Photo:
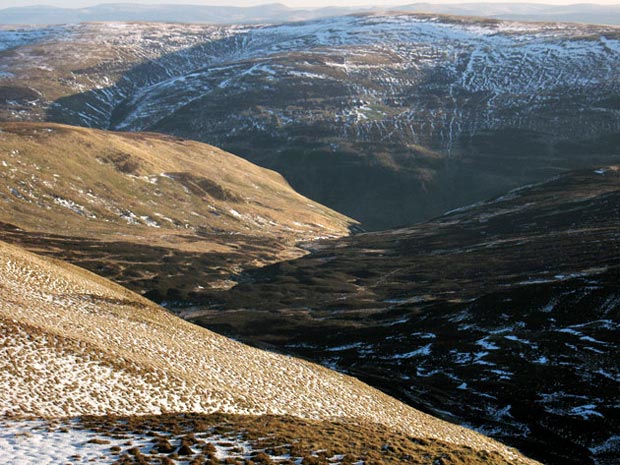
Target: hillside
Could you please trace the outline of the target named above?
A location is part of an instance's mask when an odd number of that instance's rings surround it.
[[[0,238],[22,244],[28,248],[66,259],[157,299],[189,298],[209,287],[224,288],[230,285],[230,277],[242,270],[306,254],[297,243],[316,239],[346,235],[355,222],[299,195],[277,173],[260,168],[238,157],[207,145],[155,134],[115,133],[51,124],[5,123],[0,126]]]
[[[619,437],[620,374],[617,361],[620,356],[620,293],[617,285],[620,271],[620,238],[618,231],[620,204],[620,171],[615,167],[568,173],[450,213],[414,227],[360,235],[315,245],[312,255],[241,275],[240,284],[201,309],[182,311],[183,315],[208,327],[257,344],[265,344],[353,374],[432,414],[471,426],[514,445],[549,465],[615,464],[620,459]]]
[[[123,440],[143,438],[148,431],[180,435],[190,421],[201,422],[200,414],[271,415],[302,418],[298,428],[312,430],[312,421],[339,422],[333,433],[339,437],[351,422],[380,435],[392,431],[420,440],[416,444],[429,451],[436,446],[456,455],[443,463],[463,463],[457,461],[470,455],[481,463],[485,456],[495,463],[535,464],[516,452],[469,430],[437,420],[413,409],[351,378],[307,362],[254,349],[183,321],[135,294],[79,268],[33,255],[19,248],[0,242],[0,280],[2,291],[0,302],[0,393],[0,416],[4,416],[0,450],[27,456],[32,450],[22,450],[14,445],[25,427],[29,433],[23,441],[41,441],[40,455],[47,446],[94,438],[99,433]],[[227,422],[226,415],[220,418],[206,417],[193,431],[214,436],[212,426]],[[79,417],[71,423],[63,419],[64,431],[76,433],[59,439],[56,434],[59,424],[33,423],[37,416],[48,420]],[[250,424],[242,435],[252,435],[260,426],[258,419],[238,418],[239,424]],[[169,415],[128,421],[113,416],[158,415]],[[85,443],[84,452],[88,453],[104,444],[101,440]],[[181,413],[193,413],[193,417],[174,416]],[[383,425],[383,433],[371,425]],[[25,416],[31,423],[19,423]],[[136,458],[141,452],[128,452]],[[79,435],[84,428],[91,433]],[[280,435],[287,429],[279,427]]]
[[[407,225],[571,169],[618,163],[620,38],[618,27],[549,23],[520,23],[477,18],[397,13],[347,16],[272,26],[220,26],[134,23],[113,23],[17,29],[6,26],[0,36],[8,49],[0,54],[0,69],[4,77],[0,116],[8,120],[49,120],[76,125],[135,131],[152,130],[210,143],[282,173],[296,190],[375,229]],[[76,64],[72,51],[78,50],[84,60]]]
[[[620,461],[620,267],[620,27],[580,24],[532,23],[432,14],[372,13],[274,25],[224,25],[117,22],[0,27],[0,358],[0,458],[12,453],[17,464],[108,462],[163,465],[236,464],[361,465],[410,462],[431,465],[534,463],[494,441],[499,440],[548,465],[617,465]],[[253,349],[208,332],[213,330],[270,352]],[[360,382],[310,362],[359,378]]]

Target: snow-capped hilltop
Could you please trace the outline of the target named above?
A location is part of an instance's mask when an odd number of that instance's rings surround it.
[[[140,415],[184,412],[288,415],[305,419],[355,421],[378,423],[413,436],[500,453],[508,463],[521,464],[534,463],[510,449],[469,430],[440,421],[406,406],[354,379],[303,361],[254,349],[185,322],[131,292],[78,268],[38,257],[13,246],[0,242],[0,281],[3,285],[0,306],[0,415],[12,417],[35,417],[58,418],[91,415]]]
[[[619,28],[559,23],[526,23],[429,15],[376,13],[268,26],[227,26],[106,23],[59,27],[63,34],[5,52],[1,58],[0,116],[9,120],[45,119],[76,125],[125,130],[155,130],[215,144],[282,173],[300,192],[364,222],[368,228],[383,228],[427,218],[541,178],[562,169],[589,165],[583,154],[597,149],[598,164],[612,163],[615,156],[604,140],[620,131],[620,113],[616,96],[620,93],[620,35]],[[365,178],[380,186],[378,195],[369,196]],[[87,62],[75,64],[72,51],[77,49]],[[525,152],[515,151],[515,141],[528,148]]]

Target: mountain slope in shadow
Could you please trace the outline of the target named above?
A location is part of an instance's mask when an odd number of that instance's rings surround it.
[[[367,234],[317,244],[312,255],[242,275],[238,286],[214,298],[212,305],[182,313],[205,326],[257,344],[265,344],[352,373],[418,407],[448,419],[464,423],[519,447],[548,464],[614,464],[620,455],[615,439],[620,431],[620,377],[617,361],[620,351],[620,288],[620,245],[618,231],[620,204],[620,171],[615,167],[569,173],[448,214],[414,227]]]

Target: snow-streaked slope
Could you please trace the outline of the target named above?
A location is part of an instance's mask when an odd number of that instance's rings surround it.
[[[464,129],[476,131],[491,127],[501,121],[503,110],[524,105],[546,105],[570,88],[573,92],[588,89],[598,94],[602,89],[617,90],[620,41],[616,29],[577,25],[460,21],[413,15],[371,15],[331,18],[311,22],[252,28],[212,28],[203,36],[214,49],[210,54],[192,57],[193,64],[166,70],[166,74],[145,85],[139,82],[130,95],[120,95],[116,98],[123,101],[123,112],[110,122],[115,128],[145,129],[187,104],[222,87],[239,87],[234,93],[244,93],[245,87],[256,85],[249,76],[269,77],[271,87],[309,66],[304,62],[283,66],[277,62],[280,54],[313,51],[321,55],[330,54],[337,58],[303,77],[309,79],[349,80],[352,93],[372,105],[384,104],[387,98],[400,99],[399,114],[386,118],[357,118],[350,122],[369,135],[373,125],[393,119],[416,128],[413,142],[419,143],[438,135],[448,148],[456,134]],[[424,84],[425,77],[432,69],[443,76],[453,100],[444,111],[433,113],[427,105],[406,105],[406,97],[416,85]],[[472,103],[468,101],[479,93],[490,104],[474,122],[467,112]],[[126,47],[131,41],[143,47],[149,44],[138,31],[130,35],[124,33],[117,39]],[[378,63],[356,63],[361,55],[389,53],[391,61]],[[99,126],[108,122],[86,107],[82,119],[85,124]],[[366,105],[353,102],[344,106],[335,116],[350,121],[350,112]],[[232,80],[216,65],[236,63]],[[268,60],[272,65],[257,69],[254,63],[245,62],[252,59]],[[167,44],[169,39],[162,31],[148,39]],[[127,82],[120,82],[106,92],[116,92],[127,87]],[[422,114],[430,111],[424,128],[417,127]],[[291,110],[274,108],[285,120]],[[110,33],[102,25],[99,42]],[[342,76],[333,76],[334,70],[339,70]],[[525,114],[514,116],[523,119]]]
[[[147,432],[143,431],[131,431],[121,435],[101,428],[96,432],[84,427],[79,420],[67,420],[62,422],[39,420],[8,420],[0,419],[0,457],[11,459],[11,465],[55,465],[69,463],[74,465],[91,463],[104,464],[118,463],[120,452],[115,453],[113,449],[124,450],[141,451],[140,455],[153,455],[153,448],[158,447],[153,442],[153,436],[157,435],[166,439],[167,444],[174,444],[184,440],[186,435],[170,435],[164,427]],[[247,459],[251,460],[256,452],[252,444],[242,436],[243,431],[232,434],[223,434],[212,431],[197,431],[192,437],[196,445],[190,456],[183,456],[176,459],[169,459],[168,464],[186,464],[194,455],[198,460],[201,449],[209,450],[217,460]],[[270,455],[261,450],[268,457],[278,462],[288,458],[279,456],[274,450]],[[159,458],[163,460],[171,454],[160,453]],[[118,426],[124,425],[122,420]]]
[[[75,91],[93,91],[79,109],[59,102],[54,114],[90,126],[141,130],[152,126],[185,105],[222,88],[233,86],[234,94],[247,92],[247,87],[257,85],[249,76],[269,77],[271,87],[308,67],[316,69],[302,76],[306,79],[349,80],[353,98],[336,114],[369,135],[372,124],[380,126],[393,119],[414,128],[413,143],[439,136],[447,148],[459,131],[488,129],[503,120],[503,110],[524,105],[545,106],[571,89],[575,92],[591,91],[597,95],[618,89],[619,40],[617,28],[570,24],[517,23],[402,14],[375,14],[339,17],[273,26],[226,26],[106,23],[59,26],[52,35],[44,34],[35,46],[22,48],[0,61],[6,70],[49,69],[48,78]],[[424,82],[429,73],[442,75],[436,84],[445,88],[453,99],[434,111],[423,101],[413,105],[407,96]],[[387,118],[346,118],[364,105],[359,99],[400,109],[395,116],[388,112]],[[331,56],[332,60],[318,64],[304,61],[284,66],[278,63],[281,54],[310,52],[320,57]],[[473,122],[468,111],[474,97],[484,99],[487,109]],[[69,53],[61,48],[68,43],[82,54],[86,63],[93,62],[93,66],[75,66]],[[5,27],[0,33],[0,43],[12,44],[16,31]],[[384,56],[381,63],[356,63],[362,55]],[[222,75],[221,65],[233,67],[232,79]],[[274,110],[285,119],[291,110],[274,106]],[[268,60],[260,70],[247,60]],[[48,92],[46,106],[60,92]],[[241,118],[242,124],[250,124],[245,118],[257,118],[251,114]],[[42,32],[26,29],[31,37]],[[36,81],[29,71],[25,81]],[[397,104],[385,102],[387,98],[399,100]],[[45,56],[39,53],[41,45],[47,50]],[[112,114],[122,103],[122,111]],[[420,127],[422,115],[427,122]]]
[[[4,50],[0,58],[0,88],[7,89],[7,95],[2,105],[9,113],[2,119],[21,120],[41,120],[51,102],[59,98],[83,92],[96,91],[98,96],[76,114],[87,121],[92,118],[108,118],[116,105],[136,88],[191,71],[202,63],[209,62],[223,51],[234,50],[242,44],[235,37],[249,29],[243,26],[217,26],[182,24],[160,24],[111,22],[50,26],[4,26],[0,28],[0,50]],[[14,89],[35,89],[39,98],[24,101]],[[123,75],[137,65],[142,75],[138,78],[129,78]],[[99,123],[97,127],[108,127]]]
[[[497,454],[429,439],[414,438],[377,424],[342,421],[315,421],[286,416],[249,416],[225,414],[173,414],[127,417],[84,417],[71,419],[31,420],[0,419],[0,457],[9,459],[12,465],[100,464],[171,465],[215,465],[224,463],[242,465],[296,465],[312,463],[327,465],[384,465],[403,462],[422,464],[436,463],[446,458],[451,463],[474,465],[511,465],[515,463]]]
[[[53,37],[57,37],[65,32],[62,27],[41,27],[37,28],[20,26],[13,27],[0,24],[0,51],[25,45],[38,42],[42,42]]]
[[[7,75],[0,90],[0,117],[10,120],[46,119],[76,125],[127,130],[153,130],[215,144],[283,174],[302,193],[377,229],[409,224],[537,180],[561,170],[586,167],[589,163],[611,164],[618,155],[601,140],[620,131],[620,31],[617,27],[540,23],[518,23],[469,18],[394,13],[350,16],[270,26],[223,26],[111,23],[61,27],[63,33],[38,43],[11,49],[0,57],[0,71]],[[76,63],[72,50],[78,50],[82,60]],[[368,184],[378,187],[371,195]],[[585,144],[575,149],[565,144]]]
[[[212,412],[291,415],[311,419],[347,419],[376,422],[419,437],[427,437],[486,450],[496,450],[517,463],[527,463],[516,452],[466,429],[440,421],[406,406],[354,379],[303,361],[251,348],[185,322],[126,290],[78,268],[41,258],[0,242],[0,280],[2,291],[0,302],[0,325],[2,332],[0,382],[0,413],[4,415],[59,417],[86,415],[127,415],[170,412]]]

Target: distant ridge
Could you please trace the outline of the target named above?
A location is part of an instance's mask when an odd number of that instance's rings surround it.
[[[61,24],[98,21],[130,21],[235,24],[276,23],[309,20],[373,10],[400,10],[404,11],[487,17],[508,20],[529,21],[574,22],[598,24],[620,25],[620,5],[602,5],[586,3],[569,5],[552,5],[532,3],[458,3],[450,4],[416,3],[401,6],[379,7],[332,7],[305,9],[288,7],[280,3],[271,3],[249,7],[194,5],[151,5],[127,3],[107,3],[91,7],[77,8],[63,8],[48,6],[13,7],[0,10],[0,24]]]
[[[405,11],[414,12],[424,12],[455,15],[478,16],[505,20],[526,21],[569,22],[611,25],[620,25],[620,5],[603,5],[587,3],[582,3],[567,5],[555,5],[532,3],[486,3],[478,2],[472,3],[436,4],[432,3],[415,3],[399,8]]]
[[[333,7],[314,9],[293,9],[279,3],[271,3],[259,6],[245,7],[190,5],[150,5],[126,3],[115,3],[75,9],[44,6],[15,7],[0,10],[0,24],[61,24],[100,21],[135,21],[228,24],[243,23],[247,24],[256,23],[279,23],[284,22],[315,19],[352,13],[361,9]]]

